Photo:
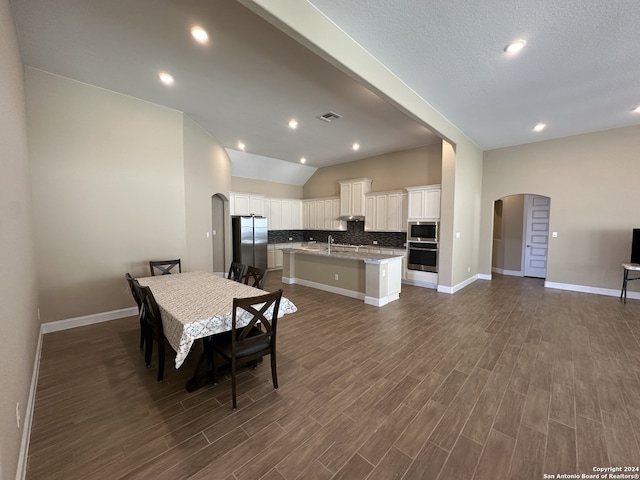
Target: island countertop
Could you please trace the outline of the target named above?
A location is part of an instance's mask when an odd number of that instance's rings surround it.
[[[353,251],[331,251],[330,254],[326,248],[284,248],[282,253],[304,254],[351,260],[359,260],[368,263],[382,263],[390,259],[400,258],[404,255],[392,254],[382,254]]]

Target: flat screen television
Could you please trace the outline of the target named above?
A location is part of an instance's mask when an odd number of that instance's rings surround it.
[[[631,256],[630,262],[633,263],[640,264],[640,228],[634,228],[633,231],[632,247]]]

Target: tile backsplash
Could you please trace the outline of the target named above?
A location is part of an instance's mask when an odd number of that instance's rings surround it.
[[[347,221],[347,231],[317,230],[280,230],[268,232],[268,243],[306,242],[311,241],[326,242],[329,235],[331,235],[336,243],[362,245],[373,245],[375,240],[379,246],[403,248],[406,241],[406,232],[372,232],[364,231],[364,222],[360,221]]]

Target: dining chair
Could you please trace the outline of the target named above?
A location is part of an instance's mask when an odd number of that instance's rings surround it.
[[[143,300],[141,297],[141,287],[137,281],[129,274],[131,273],[126,273],[125,275],[131,294],[135,301],[137,305],[138,309],[138,314],[140,325],[140,349],[142,349],[144,345],[145,339],[145,329],[143,315]]]
[[[165,363],[165,347],[166,339],[165,337],[159,308],[149,286],[141,286],[143,298],[143,302],[146,338],[145,339],[145,360],[147,367],[151,367],[151,361],[154,339],[155,339],[158,346],[158,372],[157,381],[162,383]]]
[[[248,266],[244,264],[235,261],[232,262],[228,273],[227,278],[238,282],[242,282],[246,273]]]
[[[181,272],[181,259],[175,259],[172,260],[149,261],[150,270],[152,276],[156,276],[156,271],[162,275],[173,273],[170,271],[176,267],[177,267],[180,274]]]
[[[256,362],[265,355],[270,354],[272,378],[274,389],[278,388],[276,365],[276,336],[279,307],[283,291],[281,289],[275,292],[253,297],[239,298],[233,298],[232,327],[229,335],[218,335],[211,338],[212,357],[214,382],[217,374],[216,353],[231,364],[232,398],[232,409],[237,408],[236,391],[236,381],[237,363],[243,363]],[[248,321],[245,327],[238,327],[238,321]]]
[[[253,287],[261,289],[264,289],[264,285],[266,280],[267,272],[268,270],[252,266],[248,266],[246,272],[244,276],[244,283]]]

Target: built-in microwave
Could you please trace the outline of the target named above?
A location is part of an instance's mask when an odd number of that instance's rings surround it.
[[[439,234],[439,221],[412,221],[408,223],[408,241],[425,242],[438,242]]]

